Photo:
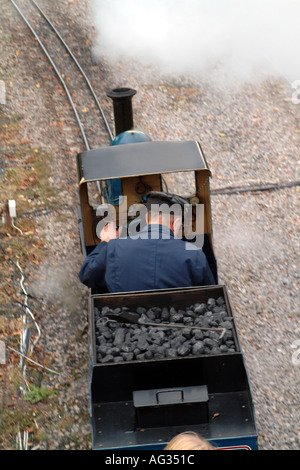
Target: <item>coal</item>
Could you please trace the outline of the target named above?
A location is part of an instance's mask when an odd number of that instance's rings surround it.
[[[165,308],[162,309],[160,317],[162,322],[167,321],[168,321],[170,317],[170,313],[169,309],[165,307]]]
[[[120,327],[115,330],[115,332],[113,344],[116,345],[122,345],[124,341],[125,337],[125,332],[124,328]]]
[[[193,355],[202,355],[204,352],[205,347],[203,342],[202,341],[198,341],[193,345],[192,350]]]
[[[173,359],[192,356],[226,354],[233,353],[237,351],[233,331],[234,327],[233,320],[228,311],[223,296],[216,299],[211,298],[205,303],[196,303],[185,308],[165,307],[156,307],[146,308],[141,306],[133,310],[126,307],[113,308],[105,306],[100,309],[95,308],[95,333],[97,362],[105,364],[115,362],[158,360],[167,358]],[[118,314],[126,311],[139,314],[138,324],[133,324],[114,321],[105,316],[111,313]],[[221,337],[221,331],[190,328],[194,326],[204,328],[226,328],[225,334]],[[176,328],[171,326],[172,324],[179,326]]]
[[[206,307],[208,306],[204,303],[200,304],[196,304],[194,307],[194,311],[196,314],[200,314],[200,315],[205,313],[206,312],[208,307]]]
[[[188,355],[191,351],[191,345],[186,342],[185,343],[181,345],[177,348],[177,352],[179,356],[184,356],[182,357],[188,356]]]

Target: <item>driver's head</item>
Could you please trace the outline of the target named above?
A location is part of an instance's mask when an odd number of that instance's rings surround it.
[[[189,203],[188,201],[180,196],[173,194],[162,192],[156,191],[152,191],[147,194],[146,198],[147,198],[146,204],[147,210],[147,220],[148,224],[159,224],[167,226],[173,231],[176,235],[180,228],[182,224],[184,212],[184,205]]]

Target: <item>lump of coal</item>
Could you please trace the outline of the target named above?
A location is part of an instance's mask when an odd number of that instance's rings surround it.
[[[183,314],[175,311],[174,313],[171,313],[170,320],[173,322],[177,323],[182,322],[184,317]]]
[[[115,332],[113,344],[116,345],[122,345],[124,341],[125,336],[125,332],[124,328],[120,328],[122,327],[118,328],[117,328]]]
[[[219,306],[223,305],[224,303],[225,305],[225,301],[223,297],[218,297],[220,298],[216,299],[216,304]]]
[[[191,349],[191,348],[190,344],[184,343],[184,344],[180,346],[177,348],[177,352],[179,356],[186,356],[190,353]]]
[[[184,337],[188,339],[191,338],[192,332],[193,330],[190,328],[186,328],[188,327],[182,329],[182,334]]]
[[[204,353],[204,351],[205,347],[203,342],[202,341],[198,341],[193,345],[192,350],[193,355],[200,355]]]
[[[136,313],[141,314],[145,314],[147,310],[147,309],[143,307],[139,307],[136,309]]]
[[[207,308],[208,308],[206,304],[202,303],[203,304],[195,304],[194,308],[193,309],[195,313],[200,315],[204,314],[207,310]]]
[[[203,331],[201,330],[195,329],[193,330],[192,331],[192,335],[194,336],[195,340],[202,340],[204,337]]]
[[[232,327],[232,322],[227,320],[225,321],[220,323],[220,327],[227,328],[225,329],[230,329],[231,331]]]
[[[172,348],[168,348],[166,351],[166,357],[171,358],[175,358],[177,357],[177,353],[176,349]]]
[[[216,300],[213,298],[209,298],[207,302],[207,306],[209,310],[212,310],[216,305]]]
[[[160,317],[162,322],[167,321],[168,321],[170,317],[170,313],[168,309],[168,307],[167,309],[166,307],[162,309]]]

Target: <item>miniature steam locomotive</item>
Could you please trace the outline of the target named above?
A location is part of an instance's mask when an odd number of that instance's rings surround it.
[[[211,286],[119,293],[89,291],[90,410],[92,433],[92,448],[97,449],[163,449],[174,436],[186,430],[193,430],[219,448],[257,449],[257,434],[252,396],[245,364],[238,337],[226,287],[218,284]],[[190,195],[184,194],[191,205],[204,204],[203,249],[215,278],[218,283],[217,263],[214,255],[209,182],[210,172],[199,141],[153,141],[144,133],[133,130],[132,107],[131,103],[135,90],[121,88],[108,93],[113,101],[116,137],[111,146],[81,152],[77,157],[80,205],[78,215],[82,252],[84,256],[90,253],[100,241],[97,226],[112,205],[118,218],[122,218],[128,231],[131,223],[136,228],[139,222],[138,210],[148,191],[165,191],[169,175],[183,175],[189,182]],[[120,203],[126,195],[126,209]]]

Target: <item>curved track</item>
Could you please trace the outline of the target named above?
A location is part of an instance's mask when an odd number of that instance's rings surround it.
[[[67,52],[68,56],[76,67],[77,70],[80,74],[81,83],[83,79],[89,91],[92,95],[94,101],[100,114],[101,118],[104,123],[111,142],[114,138],[112,131],[95,91],[92,86],[86,74],[78,61],[72,52],[70,48],[52,22],[41,8],[37,4],[34,0],[31,0],[31,2],[39,13],[39,17],[34,21],[38,21],[40,33],[33,26],[31,21],[25,15],[18,5],[14,0],[10,0],[13,5],[36,39],[53,68],[58,78],[64,89],[70,104],[72,108],[84,142],[87,151],[91,149],[90,139],[88,138],[82,118],[77,110],[80,106],[73,98],[74,94],[71,91],[64,78],[64,68],[66,63],[64,59],[63,65],[58,66],[53,54],[49,51],[49,47],[53,47],[53,34],[51,40],[49,39],[49,35],[47,35],[45,40],[45,33],[41,33],[46,24],[51,31],[64,47]],[[40,21],[45,21],[43,26]],[[44,44],[46,41],[47,47]],[[60,53],[60,58],[63,56]]]
[[[10,0],[36,39],[53,68],[58,78],[64,89],[74,113],[78,125],[87,151],[92,148],[85,127],[89,127],[83,123],[87,121],[87,115],[83,120],[76,109],[80,107],[75,101],[73,97],[74,93],[71,92],[64,79],[64,65],[60,65],[61,73],[52,55],[44,44],[46,41],[47,47],[51,47],[49,37],[43,40],[14,0]],[[99,100],[86,74],[77,59],[72,52],[70,48],[50,19],[35,0],[30,0],[31,4],[39,15],[37,22],[44,21],[49,31],[49,28],[55,36],[64,47],[69,57],[75,66],[80,75],[80,82],[85,82],[86,86],[93,98],[101,118],[102,123],[104,123],[110,139],[110,143],[114,140],[114,136]],[[288,187],[299,186],[300,182],[298,180],[294,181],[284,182],[277,184],[270,184],[272,183],[254,185],[222,188],[212,190],[211,195],[227,195],[243,193],[254,193],[262,191],[269,191],[283,189]],[[74,78],[74,68],[72,74],[72,81]],[[97,184],[99,193],[100,191],[99,184]],[[86,102],[84,102],[84,106],[86,109]],[[97,141],[95,147],[99,146]],[[60,61],[63,55],[60,54]],[[66,64],[65,59],[63,64]]]

